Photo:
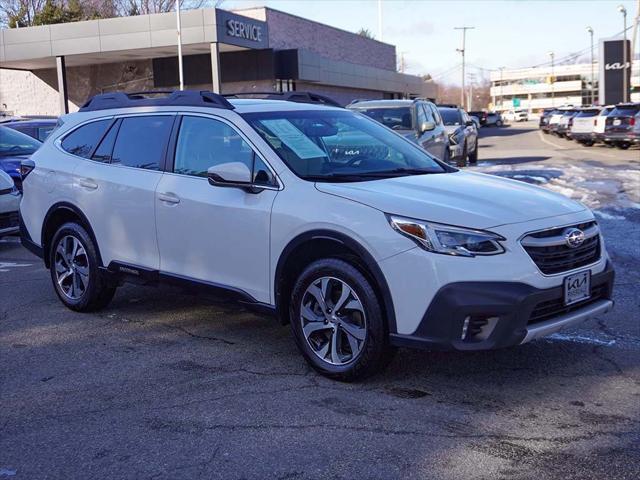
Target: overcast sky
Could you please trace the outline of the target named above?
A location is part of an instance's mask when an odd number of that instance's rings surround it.
[[[398,58],[404,52],[407,73],[421,74],[429,73],[439,81],[460,83],[460,55],[455,49],[461,47],[461,32],[452,29],[457,26],[474,26],[475,30],[467,31],[467,60],[470,72],[479,75],[488,74],[487,69],[502,67],[525,67],[549,62],[548,52],[554,50],[557,59],[583,50],[588,55],[590,40],[586,29],[587,25],[593,26],[596,49],[598,38],[610,37],[624,30],[622,14],[617,11],[617,5],[624,4],[628,12],[627,21],[630,26],[637,11],[637,2],[632,0],[517,0],[383,0],[383,41],[397,45]],[[368,29],[378,38],[377,0],[226,0],[221,8],[230,9],[264,5],[350,31],[356,31],[363,27]]]

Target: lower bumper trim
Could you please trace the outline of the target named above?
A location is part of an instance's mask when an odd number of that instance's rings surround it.
[[[526,335],[521,344],[527,343],[533,340],[550,334],[567,327],[587,320],[599,315],[607,313],[613,308],[613,300],[600,300],[581,309],[552,319],[545,322],[538,323],[527,329]]]

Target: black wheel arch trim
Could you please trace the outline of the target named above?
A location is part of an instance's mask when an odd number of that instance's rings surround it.
[[[320,239],[335,242],[353,251],[365,265],[375,282],[374,286],[382,297],[383,305],[388,325],[389,333],[393,333],[397,332],[395,312],[392,296],[386,280],[377,262],[368,250],[357,241],[343,233],[331,230],[323,229],[318,229],[305,232],[297,236],[286,245],[279,257],[274,277],[273,290],[276,307],[280,315],[283,315],[279,307],[280,303],[279,298],[279,289],[280,281],[283,276],[283,270],[291,254],[299,247],[307,242]]]
[[[56,203],[49,208],[44,218],[41,234],[41,246],[43,253],[43,257],[46,267],[49,268],[49,256],[46,250],[45,234],[46,234],[48,222],[55,213],[61,210],[66,210],[71,212],[80,218],[93,242],[97,253],[99,263],[100,267],[104,266],[100,252],[99,246],[91,224],[86,216],[78,206],[66,201]]]

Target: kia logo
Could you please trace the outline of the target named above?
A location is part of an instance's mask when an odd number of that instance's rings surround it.
[[[565,233],[565,241],[567,245],[571,248],[577,248],[583,244],[585,239],[585,235],[584,232],[576,228],[572,228]]]
[[[629,62],[626,63],[626,66],[624,63],[620,62],[616,62],[614,63],[607,63],[605,66],[605,70],[619,70],[629,66]]]

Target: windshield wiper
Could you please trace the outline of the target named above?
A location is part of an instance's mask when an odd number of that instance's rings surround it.
[[[354,181],[361,181],[371,179],[376,179],[391,178],[400,176],[411,175],[430,174],[439,173],[431,170],[404,168],[397,168],[392,170],[342,174],[338,173],[334,173],[323,175],[306,176],[305,179],[312,181],[343,181],[347,182]]]
[[[364,172],[358,175],[365,177],[375,178],[388,177],[410,175],[416,175],[438,173],[431,170],[412,168],[398,168],[394,169],[382,171]]]

